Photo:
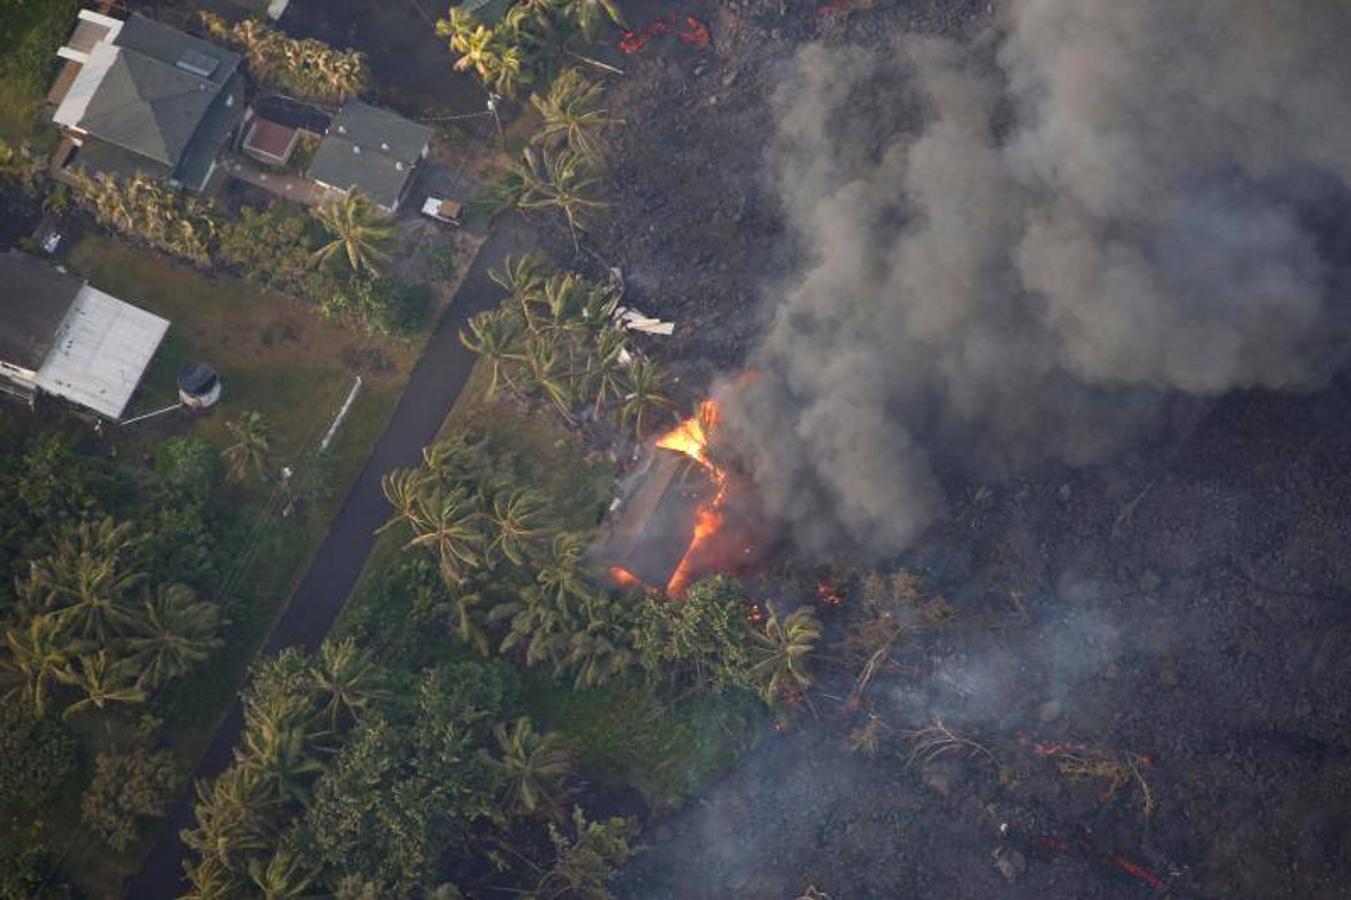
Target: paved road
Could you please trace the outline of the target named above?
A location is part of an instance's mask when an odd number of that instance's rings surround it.
[[[374,544],[376,530],[387,517],[388,509],[380,488],[381,476],[393,468],[411,466],[419,460],[421,448],[432,440],[469,377],[475,357],[459,343],[458,333],[468,317],[496,303],[503,293],[487,276],[507,254],[523,252],[531,246],[531,235],[517,219],[498,228],[484,244],[454,300],[441,319],[413,371],[393,415],[345,499],[309,569],[268,639],[264,653],[273,654],[290,645],[315,650],[329,631],[353,587]],[[193,790],[188,789],[169,819],[169,826],[148,855],[127,889],[128,900],[169,900],[186,890],[180,863],[185,849],[178,835],[182,829],[191,827]],[[229,764],[243,725],[242,707],[235,702],[193,774],[193,780],[216,775]]]

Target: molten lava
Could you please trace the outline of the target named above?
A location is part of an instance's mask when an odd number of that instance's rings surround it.
[[[707,471],[716,488],[713,498],[698,508],[694,530],[689,545],[666,587],[667,595],[678,597],[683,595],[692,578],[694,561],[699,551],[721,530],[723,523],[722,509],[727,497],[727,473],[713,461],[708,448],[710,436],[718,425],[719,413],[716,401],[704,400],[694,416],[682,422],[674,429],[656,442],[656,446],[685,454]]]
[[[608,570],[611,576],[619,586],[625,588],[641,586],[642,582],[637,577],[627,570],[618,566],[613,566]]]

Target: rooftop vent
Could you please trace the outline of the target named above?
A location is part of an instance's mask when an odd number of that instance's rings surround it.
[[[352,149],[354,154],[361,154],[361,149],[359,145],[354,144]]]
[[[210,78],[219,66],[219,60],[198,50],[190,48],[184,51],[177,61],[177,67],[202,78]]]
[[[385,142],[381,142],[381,147],[382,151],[388,152],[390,150],[390,146]]]

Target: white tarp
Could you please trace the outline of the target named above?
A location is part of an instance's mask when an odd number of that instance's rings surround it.
[[[38,372],[36,383],[42,391],[60,396],[115,420],[120,418],[169,327],[168,321],[86,285],[77,295],[57,332],[53,347]]]

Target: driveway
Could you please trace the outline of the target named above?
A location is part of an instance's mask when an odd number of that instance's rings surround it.
[[[381,476],[392,469],[417,464],[422,447],[431,442],[469,377],[476,357],[457,340],[459,331],[471,316],[496,304],[503,294],[487,275],[506,255],[524,252],[534,245],[533,235],[518,218],[499,226],[481,249],[457,295],[440,320],[412,374],[395,411],[340,508],[306,574],[266,643],[263,653],[274,654],[291,645],[313,652],[335,622],[374,544],[376,529],[385,521],[389,510],[380,487]],[[125,896],[138,900],[169,900],[186,890],[181,864],[186,849],[178,832],[193,825],[192,802],[196,792],[189,786],[168,818],[161,836],[130,883]],[[215,776],[228,766],[243,726],[242,706],[235,702],[193,773],[193,780]]]

